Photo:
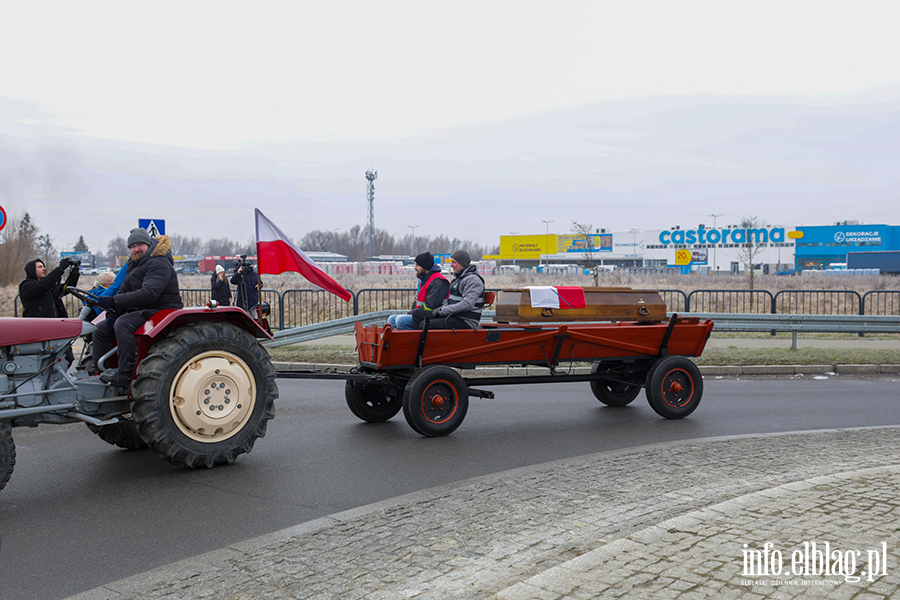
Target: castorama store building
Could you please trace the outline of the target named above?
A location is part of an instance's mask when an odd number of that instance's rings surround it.
[[[683,272],[742,272],[751,264],[767,273],[789,270],[822,270],[847,261],[847,252],[900,251],[900,226],[878,225],[839,224],[828,226],[762,226],[746,229],[735,225],[709,228],[700,223],[696,228],[686,229],[676,226],[663,230],[645,230],[633,229],[627,232],[608,232],[600,230],[590,236],[567,234],[501,236],[501,251],[498,256],[486,257],[526,264],[531,261],[585,265],[589,252],[593,263],[611,267],[679,268]]]

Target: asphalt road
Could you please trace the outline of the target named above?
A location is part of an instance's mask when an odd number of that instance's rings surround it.
[[[401,414],[386,424],[360,423],[346,407],[340,382],[279,380],[281,395],[268,435],[232,466],[190,471],[174,468],[147,451],[127,452],[101,442],[82,425],[14,429],[19,459],[11,481],[0,494],[0,598],[38,600],[60,598],[236,542],[337,512],[421,489],[514,468],[603,451],[672,440],[738,434],[900,424],[897,378],[806,380],[706,379],[703,403],[691,417],[676,422],[660,419],[640,395],[629,408],[608,408],[593,399],[587,383],[497,387],[495,400],[472,399],[466,420],[454,434],[444,438],[422,438],[408,427]]]

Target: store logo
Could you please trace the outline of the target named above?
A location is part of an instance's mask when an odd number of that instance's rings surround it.
[[[836,232],[834,236],[834,238],[836,242],[841,243],[844,241],[846,236],[844,232]]]
[[[662,231],[659,236],[659,241],[661,245],[678,244],[707,244],[730,243],[739,244],[754,243],[783,242],[785,238],[785,228],[774,228],[768,229],[764,228],[709,230],[701,227],[696,230],[670,230]]]

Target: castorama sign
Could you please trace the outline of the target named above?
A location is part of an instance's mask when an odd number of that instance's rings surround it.
[[[785,229],[781,227],[741,229],[734,228],[730,229],[706,229],[701,226],[695,230],[663,230],[659,236],[659,243],[665,245],[718,244],[723,243],[744,244],[749,242],[756,243],[771,243],[785,242]]]

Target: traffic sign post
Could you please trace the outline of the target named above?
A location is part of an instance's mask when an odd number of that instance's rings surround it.
[[[165,220],[159,219],[139,219],[139,227],[147,230],[151,238],[155,238],[162,235],[165,235]]]

